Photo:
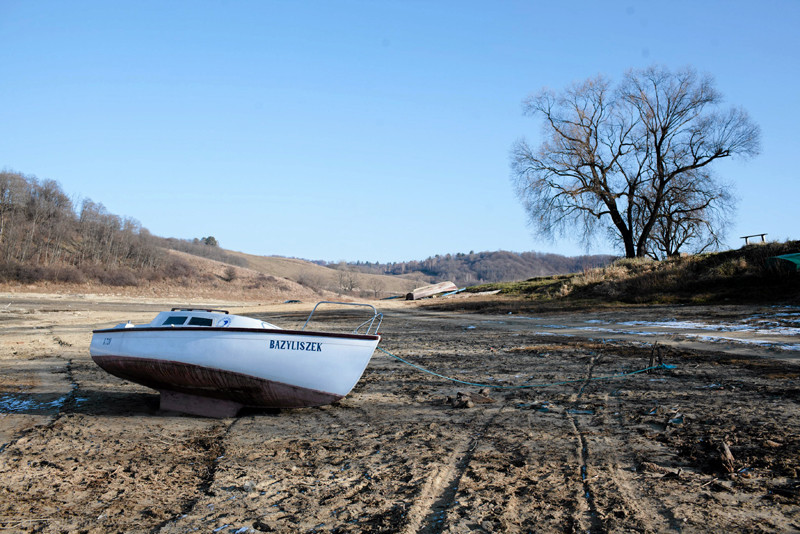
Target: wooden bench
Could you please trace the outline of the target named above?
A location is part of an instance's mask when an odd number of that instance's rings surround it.
[[[756,234],[745,236],[741,236],[741,238],[745,240],[745,245],[749,245],[749,239],[752,238],[760,236],[761,238],[761,243],[765,243],[765,237],[766,233],[762,233],[760,234]]]

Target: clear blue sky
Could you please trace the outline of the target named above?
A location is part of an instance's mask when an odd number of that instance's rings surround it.
[[[558,89],[601,72],[618,81],[627,69],[658,63],[674,68],[690,65],[713,75],[728,104],[744,107],[762,128],[762,154],[751,161],[729,161],[716,169],[736,185],[739,213],[727,234],[730,247],[742,245],[741,235],[767,232],[770,239],[798,238],[800,187],[796,163],[800,109],[800,1],[543,2],[531,1],[325,1],[109,2],[0,0],[0,168],[57,180],[68,194],[103,203],[111,213],[136,218],[156,236],[186,238],[214,235],[223,247],[255,254],[330,260],[401,261],[448,253],[504,249],[579,254],[585,249],[568,240],[551,243],[534,237],[510,183],[509,150],[520,136],[538,145],[540,122],[521,116],[521,99],[544,86]],[[609,244],[598,244],[591,252],[615,252]]]

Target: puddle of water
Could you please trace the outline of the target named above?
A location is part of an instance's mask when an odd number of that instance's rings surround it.
[[[596,332],[605,336],[619,335],[649,337],[670,336],[695,340],[710,343],[731,343],[756,346],[784,351],[800,351],[800,343],[779,342],[757,338],[763,336],[800,337],[800,320],[800,312],[798,307],[776,307],[774,312],[753,315],[748,317],[743,317],[741,322],[711,323],[700,321],[685,321],[670,319],[652,321],[636,320],[615,323],[600,319],[585,319],[584,326],[559,324],[538,324],[533,327],[550,330],[550,332],[537,331],[539,335],[574,337],[575,335],[559,332],[565,330],[575,330],[587,332]],[[542,318],[520,316],[516,318],[534,321],[542,320]],[[741,337],[727,336],[723,333],[741,334]]]
[[[38,401],[33,399],[31,394],[8,394],[0,396],[0,413],[7,414],[13,414],[35,412],[48,412],[54,409],[60,410],[68,399],[68,395],[47,401]]]

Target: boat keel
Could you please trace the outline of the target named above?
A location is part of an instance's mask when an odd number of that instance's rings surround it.
[[[244,405],[231,400],[204,397],[183,393],[166,390],[160,390],[160,409],[167,411],[175,411],[200,416],[215,418],[224,418],[235,417]]]

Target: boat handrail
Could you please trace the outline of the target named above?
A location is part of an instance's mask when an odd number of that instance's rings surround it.
[[[181,311],[180,312],[184,311],[189,312],[195,311],[210,312],[215,312],[220,313],[229,314],[228,310],[217,309],[199,308],[192,308],[176,307],[172,307],[171,312]]]
[[[305,330],[313,315],[317,309],[321,304],[331,304],[349,306],[358,306],[370,308],[373,312],[373,316],[360,324],[351,332],[358,335],[360,329],[365,328],[364,335],[377,335],[378,331],[383,319],[383,314],[377,311],[377,310],[373,305],[364,303],[355,303],[332,301],[320,301],[315,305],[307,319],[301,330]]]

